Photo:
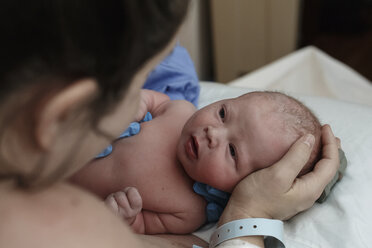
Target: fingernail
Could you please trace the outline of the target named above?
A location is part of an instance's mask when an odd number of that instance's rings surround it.
[[[315,139],[313,135],[311,134],[307,134],[305,137],[304,144],[308,145],[309,147],[313,147],[312,146],[314,143]]]

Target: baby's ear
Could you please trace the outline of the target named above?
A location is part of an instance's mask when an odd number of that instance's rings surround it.
[[[36,126],[35,130],[36,134],[36,141],[40,148],[44,150],[48,150],[54,140],[65,122],[70,120],[66,117],[76,109],[81,107],[97,93],[97,83],[94,79],[86,78],[88,79],[79,80],[64,88],[56,93],[45,102],[41,108],[39,116],[36,122]]]

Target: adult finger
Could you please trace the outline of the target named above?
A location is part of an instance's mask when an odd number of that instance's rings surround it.
[[[298,139],[290,148],[288,152],[284,155],[282,159],[272,166],[268,168],[270,168],[272,180],[274,180],[278,187],[282,187],[282,190],[287,191],[292,186],[293,182],[303,167],[307,162],[310,156],[314,142],[314,136],[310,134],[307,134]]]
[[[337,140],[333,134],[331,129],[329,125],[322,126],[322,141],[323,145],[322,152],[322,157],[320,161],[314,167],[313,171],[308,173],[297,180],[298,188],[301,189],[306,188],[306,193],[310,195],[308,197],[314,196],[314,199],[318,198],[324,189],[327,184],[331,181],[338,169],[340,163],[339,160]]]
[[[338,158],[338,147],[337,140],[332,131],[331,127],[328,125],[324,125],[322,128],[322,142],[323,146],[322,151],[322,158],[332,159],[337,158]]]
[[[341,149],[341,142],[340,138],[336,137],[336,140],[338,148]]]

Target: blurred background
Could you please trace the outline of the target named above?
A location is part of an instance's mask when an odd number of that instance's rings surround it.
[[[181,45],[187,48],[194,62],[200,80],[227,83],[239,77],[255,70],[275,60],[303,47],[311,45],[315,46],[354,69],[372,82],[372,0],[217,0],[191,0],[189,13],[186,20],[181,29],[179,38]]]

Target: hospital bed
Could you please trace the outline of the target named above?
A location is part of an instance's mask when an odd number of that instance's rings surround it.
[[[254,72],[240,78],[226,85],[201,81],[200,107],[221,99],[238,96],[244,93],[256,90],[278,90],[293,96],[306,104],[318,117],[322,123],[329,123],[332,127],[334,132],[342,141],[342,147],[345,152],[348,162],[348,166],[342,180],[334,188],[327,201],[321,204],[316,203],[312,208],[295,216],[284,224],[284,234],[286,247],[291,248],[303,247],[307,248],[334,247],[340,248],[359,247],[372,247],[372,83],[345,65],[313,47],[307,47],[285,57]],[[195,234],[208,241],[213,228],[206,230],[200,231]]]

